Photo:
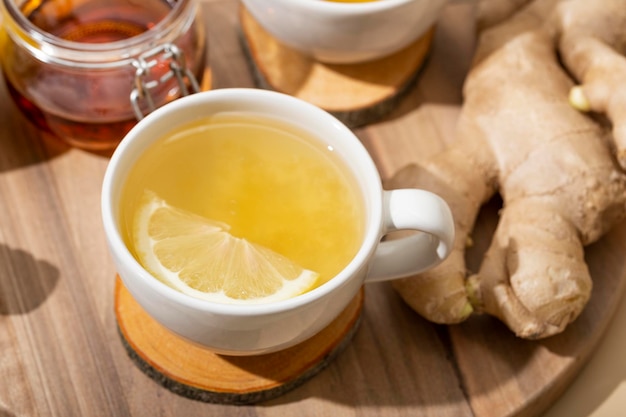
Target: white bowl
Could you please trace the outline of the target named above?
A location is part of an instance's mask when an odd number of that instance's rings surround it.
[[[320,62],[348,64],[369,61],[389,55],[406,47],[425,33],[437,20],[447,0],[382,0],[360,3],[341,3],[322,0],[242,0],[243,4],[260,25],[280,42],[313,57]]]

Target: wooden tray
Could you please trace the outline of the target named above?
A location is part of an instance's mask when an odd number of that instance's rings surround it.
[[[359,327],[348,346],[327,368],[297,388],[263,404],[238,406],[205,403],[174,394],[144,375],[129,358],[120,341],[114,313],[114,265],[109,257],[100,219],[100,190],[108,158],[72,149],[40,136],[15,109],[0,81],[0,309],[0,372],[5,382],[0,385],[0,417],[26,416],[239,417],[257,416],[274,417],[537,417],[555,400],[594,353],[608,326],[615,333],[623,332],[626,304],[622,302],[618,322],[610,323],[623,294],[626,278],[626,223],[619,226],[585,251],[595,285],[590,302],[578,320],[561,335],[541,342],[519,341],[496,320],[478,316],[458,326],[439,326],[428,322],[408,308],[386,282],[367,285]],[[473,50],[472,1],[449,1],[437,27],[427,65],[423,67],[415,85],[391,113],[379,122],[354,130],[374,157],[383,178],[387,178],[409,161],[424,161],[453,140],[463,78]],[[233,0],[202,1],[209,39],[213,88],[255,86],[240,43],[238,24],[239,1]],[[622,347],[610,345],[611,374],[582,380],[593,399],[568,413],[550,413],[550,417],[613,417],[624,413],[603,408],[604,401],[620,390],[626,377]],[[482,213],[475,240],[479,246],[467,256],[473,270],[497,220],[497,201]]]

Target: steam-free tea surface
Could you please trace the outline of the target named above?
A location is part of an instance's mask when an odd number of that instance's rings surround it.
[[[120,202],[121,232],[128,247],[140,263],[164,283],[193,296],[214,299],[224,292],[226,302],[264,302],[287,298],[317,287],[338,274],[354,257],[364,236],[365,218],[364,200],[358,182],[348,167],[346,157],[316,136],[312,128],[250,112],[220,112],[173,128],[162,136],[139,157],[125,179]],[[242,254],[234,264],[228,259],[238,253]],[[197,251],[198,246],[212,250]],[[150,230],[161,236],[150,236]]]
[[[626,318],[626,303],[621,301],[626,279],[626,223],[614,228],[602,239],[585,250],[594,284],[592,299],[580,318],[563,334],[540,342],[520,341],[495,320],[479,316],[464,324],[447,327],[428,323],[407,307],[387,284],[367,284],[359,327],[343,352],[322,371],[296,388],[263,404],[240,406],[203,403],[172,392],[145,375],[133,362],[120,340],[114,306],[115,270],[107,250],[100,220],[100,190],[108,157],[72,149],[48,136],[38,133],[10,102],[3,82],[0,87],[0,168],[0,376],[0,416],[161,417],[327,417],[620,417],[626,408],[624,351]],[[429,58],[415,84],[386,118],[355,131],[374,157],[384,180],[409,161],[426,161],[453,140],[461,97],[461,86],[473,52],[473,1],[450,1],[437,27]],[[232,0],[204,0],[203,7],[210,43],[212,88],[255,86],[239,40],[239,2]],[[495,201],[482,213],[469,266],[475,269],[481,247],[487,246],[499,208]]]

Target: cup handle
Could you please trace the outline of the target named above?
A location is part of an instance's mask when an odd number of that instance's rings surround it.
[[[417,233],[401,238],[381,242],[375,252],[371,266],[365,282],[373,282],[394,279],[414,275],[434,267],[443,261],[451,252],[454,239],[454,221],[449,207],[443,199],[435,194],[424,190],[414,189],[399,189],[384,191],[383,200],[384,204],[383,211],[384,215],[383,234],[401,230],[415,230]]]

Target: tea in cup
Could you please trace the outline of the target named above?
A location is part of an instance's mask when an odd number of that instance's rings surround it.
[[[233,88],[198,93],[164,105],[139,122],[126,136],[113,154],[105,175],[102,193],[102,212],[106,237],[118,272],[127,289],[148,314],[174,333],[222,354],[243,355],[266,353],[291,347],[318,333],[343,311],[365,282],[409,276],[439,264],[451,251],[454,228],[449,208],[441,198],[424,190],[411,189],[384,191],[375,164],[356,136],[329,113],[299,99],[271,91]],[[383,235],[402,228],[418,231],[409,237],[381,243]]]
[[[351,64],[370,61],[390,55],[408,46],[419,39],[435,24],[447,0],[378,0],[374,1],[320,0],[242,0],[243,4],[258,23],[277,40],[286,45],[321,62],[336,64]]]

